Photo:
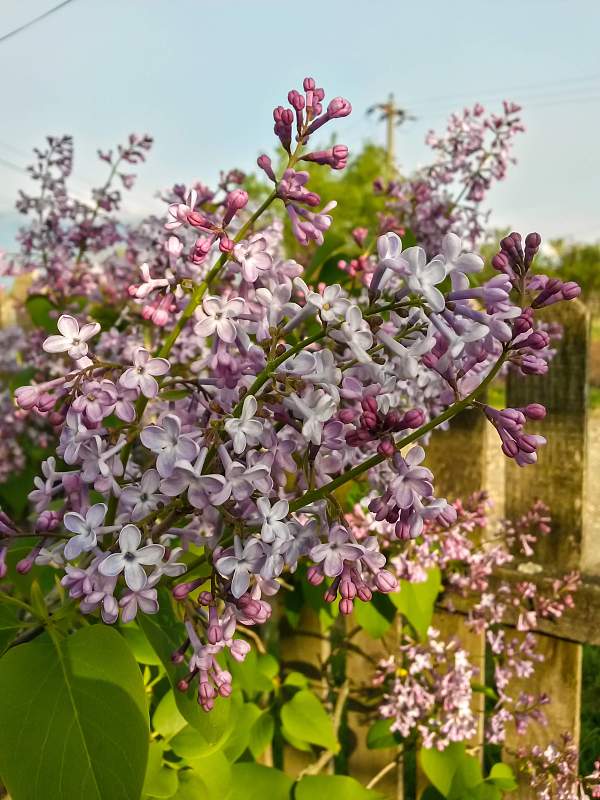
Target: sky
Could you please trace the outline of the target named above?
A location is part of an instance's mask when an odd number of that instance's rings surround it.
[[[123,210],[132,218],[159,207],[155,192],[176,182],[213,182],[222,168],[253,169],[257,155],[275,149],[271,112],[306,75],[313,75],[329,96],[344,95],[352,102],[353,115],[335,124],[340,140],[356,151],[366,139],[384,144],[384,127],[365,111],[393,91],[398,102],[418,118],[397,130],[396,153],[404,171],[427,162],[428,152],[423,140],[428,129],[442,129],[450,112],[480,100],[489,111],[499,107],[503,97],[522,103],[526,132],[514,146],[518,164],[489,196],[493,224],[523,231],[539,230],[545,238],[566,237],[578,240],[600,240],[600,111],[600,0],[435,0],[412,2],[401,0],[303,0],[302,4],[279,0],[74,0],[38,23],[1,42],[2,36],[57,4],[59,0],[0,0],[0,247],[10,252],[19,218],[13,210],[17,190],[28,182],[21,170],[29,161],[29,152],[49,134],[73,134],[76,150],[73,190],[84,200],[105,173],[95,150],[112,146],[132,131],[152,133],[156,143],[133,192],[128,194]]]

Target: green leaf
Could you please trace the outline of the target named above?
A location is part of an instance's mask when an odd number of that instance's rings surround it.
[[[141,673],[123,638],[115,631],[101,624],[89,626],[62,640],[42,637],[33,642],[15,647],[0,659],[0,684],[3,688],[0,698],[0,774],[13,800],[47,800],[51,798],[72,798],[85,796],[87,800],[129,800],[140,796],[145,773],[148,750],[148,715]]]
[[[270,692],[273,688],[273,680],[265,674],[263,667],[268,669],[272,667],[272,663],[261,662],[261,659],[271,659],[271,656],[259,656],[254,648],[248,652],[243,662],[239,662],[227,653],[227,666],[232,675],[234,685],[243,690],[250,698],[260,692]]]
[[[19,609],[15,606],[0,601],[0,655],[17,635],[23,625],[19,618]]]
[[[407,619],[415,630],[421,640],[425,639],[432,620],[435,602],[442,587],[440,569],[436,567],[427,570],[427,578],[424,582],[414,583],[401,580],[399,592],[391,593],[388,597]]]
[[[152,720],[153,729],[165,739],[170,739],[186,727],[187,722],[178,710],[173,690],[168,690],[159,702],[154,712]]]
[[[174,796],[177,791],[178,785],[177,773],[173,769],[163,766],[163,756],[164,750],[163,746],[160,742],[154,741],[149,745],[148,761],[143,790],[144,794],[149,795],[154,798],[170,798]]]
[[[241,763],[232,765],[232,787],[231,800],[275,800],[289,800],[291,790],[294,783],[293,779],[280,770],[254,763]]]
[[[249,745],[252,727],[257,720],[261,715],[261,711],[258,706],[252,703],[244,703],[240,709],[235,711],[235,725],[231,731],[224,748],[224,753],[230,762],[234,762],[242,755]]]
[[[263,754],[272,741],[274,733],[274,720],[271,714],[266,710],[255,720],[250,731],[249,746],[250,751],[255,759],[259,759]]]
[[[284,680],[283,685],[286,686],[291,686],[303,688],[307,688],[309,684],[308,678],[303,674],[297,671],[293,671],[288,674]]]
[[[284,727],[293,737],[305,742],[321,746],[335,753],[339,752],[339,745],[333,729],[333,722],[318,699],[313,693],[307,690],[301,690],[295,694],[291,700],[283,705],[281,709],[281,719]]]
[[[122,634],[125,638],[135,658],[138,663],[154,666],[161,665],[161,660],[152,647],[144,632],[134,621],[125,625],[121,625],[119,629]]]
[[[25,305],[28,313],[34,325],[41,328],[50,333],[57,333],[57,321],[59,316],[57,307],[44,295],[31,295],[26,300]]]
[[[372,724],[367,733],[367,748],[374,749],[394,747],[401,743],[402,739],[398,734],[390,731],[391,720],[385,719],[381,719]]]
[[[464,755],[465,748],[464,743],[452,743],[445,750],[440,751],[435,748],[430,749],[422,748],[419,755],[421,766],[426,776],[432,785],[446,797],[450,791],[455,774],[459,768],[460,762]]]
[[[222,752],[215,752],[202,757],[187,760],[194,772],[202,782],[206,788],[202,794],[196,796],[193,800],[229,800],[231,793],[232,772],[231,766]]]
[[[488,776],[487,780],[492,782],[500,789],[504,791],[514,791],[518,786],[513,770],[507,763],[499,762],[493,765]]]
[[[373,638],[378,639],[385,635],[391,625],[391,621],[377,608],[373,602],[363,602],[359,600],[354,606],[354,616],[357,623],[362,628]],[[390,604],[393,612],[395,606],[386,598]]]
[[[338,800],[383,800],[383,795],[373,790],[367,789],[354,779],[346,776],[338,775],[318,775],[303,777],[296,786],[295,793],[295,800],[330,800],[334,798]]]
[[[210,796],[207,786],[198,774],[193,769],[187,769],[179,771],[179,788],[176,796],[176,800],[204,800]]]

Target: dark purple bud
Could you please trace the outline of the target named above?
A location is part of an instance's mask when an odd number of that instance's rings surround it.
[[[386,458],[392,457],[396,451],[394,444],[391,440],[387,439],[380,442],[378,446],[377,451],[380,455]]]

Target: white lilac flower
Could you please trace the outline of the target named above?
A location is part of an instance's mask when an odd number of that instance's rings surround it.
[[[102,527],[107,511],[107,506],[103,503],[98,503],[91,506],[83,517],[79,512],[67,512],[64,516],[63,524],[66,529],[74,534],[68,541],[64,549],[64,556],[66,560],[72,560],[78,557],[81,553],[90,551],[97,545],[97,535],[117,529],[113,527]]]
[[[169,361],[163,358],[153,358],[145,348],[139,347],[134,351],[133,358],[133,366],[129,368],[123,373],[119,379],[120,384],[127,389],[139,389],[145,397],[150,398],[156,397],[159,387],[155,377],[164,375],[168,372],[170,365]]]
[[[407,249],[404,253],[409,265],[409,274],[406,280],[409,289],[424,299],[432,311],[439,313],[445,309],[445,298],[436,286],[442,282],[446,276],[446,269],[443,261],[434,259],[428,264],[424,248],[416,246]]]
[[[324,287],[322,294],[314,292],[309,293],[307,297],[307,302],[318,309],[321,320],[325,323],[332,323],[337,322],[344,318],[350,305],[348,298],[344,296],[342,288],[339,284],[335,284]]]
[[[233,442],[233,449],[236,454],[240,454],[244,452],[248,446],[255,446],[258,442],[262,433],[263,425],[259,420],[255,418],[258,406],[256,399],[253,395],[248,395],[244,400],[240,416],[227,419],[225,423],[225,429]]]
[[[220,574],[224,577],[232,577],[231,590],[234,597],[239,598],[248,590],[250,583],[250,575],[257,572],[263,556],[262,547],[257,539],[251,538],[242,543],[239,537],[235,535],[233,553],[222,556],[216,560],[215,565]]]
[[[233,343],[238,335],[238,327],[235,321],[244,312],[245,301],[239,297],[228,300],[213,296],[204,297],[201,308],[196,309],[195,316],[197,320],[193,330],[199,337],[206,337],[216,334],[218,338],[227,343]]]
[[[60,335],[53,335],[45,339],[42,346],[45,351],[51,353],[56,353],[67,352],[70,357],[74,359],[79,359],[87,355],[88,349],[87,341],[94,336],[100,331],[100,326],[97,322],[91,323],[86,323],[80,328],[78,321],[73,317],[69,315],[61,315],[58,320],[57,325]]]
[[[161,425],[149,425],[142,430],[140,437],[142,444],[157,455],[156,467],[161,477],[166,478],[171,475],[175,467],[176,462],[181,460],[191,462],[197,456],[198,448],[196,444],[189,436],[181,434],[181,420],[177,416],[169,414],[164,417]]]
[[[158,508],[159,503],[165,498],[159,493],[159,488],[161,477],[156,469],[149,469],[142,476],[140,483],[136,484],[131,484],[124,487],[121,493],[121,500],[129,506],[132,506],[131,515],[132,522],[137,522]]]
[[[465,289],[469,286],[469,279],[466,275],[482,271],[484,267],[484,261],[479,255],[471,252],[462,252],[462,240],[455,234],[449,233],[444,236],[442,243],[442,253],[436,258],[443,259],[445,267],[446,274],[451,276],[452,286],[454,290]]]
[[[101,574],[108,577],[116,577],[123,571],[126,584],[133,592],[137,592],[146,586],[147,576],[143,567],[157,565],[163,558],[165,551],[165,546],[158,544],[150,544],[140,548],[141,538],[141,533],[138,527],[132,524],[127,524],[120,532],[118,541],[121,552],[111,554],[99,564],[98,569]]]
[[[250,283],[254,283],[262,273],[268,272],[272,266],[272,258],[266,250],[267,246],[267,240],[260,234],[256,234],[246,241],[242,241],[235,245],[233,252],[234,258],[241,266],[241,271],[243,279]]]
[[[356,359],[363,364],[369,364],[372,360],[367,351],[373,344],[373,337],[367,322],[363,319],[360,307],[353,305],[347,310],[345,320],[338,329],[331,330],[329,335],[336,341],[347,345]]]
[[[257,507],[262,520],[261,535],[262,542],[271,543],[277,539],[284,541],[289,537],[289,527],[284,521],[289,514],[289,504],[287,500],[278,500],[272,505],[267,497],[262,497],[257,500]]]
[[[329,532],[328,542],[314,546],[310,551],[310,558],[316,563],[321,563],[324,574],[329,577],[336,577],[341,574],[344,566],[344,561],[356,561],[364,554],[361,545],[351,542],[349,533],[342,526],[338,525]]]
[[[295,393],[291,395],[285,400],[285,404],[293,410],[303,421],[302,434],[309,441],[316,445],[321,444],[323,426],[336,412],[337,406],[333,398],[320,389],[310,388],[301,397]]]

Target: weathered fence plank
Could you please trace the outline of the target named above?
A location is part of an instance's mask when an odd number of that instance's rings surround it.
[[[552,531],[536,549],[535,560],[550,572],[580,567],[584,547],[584,513],[587,395],[587,363],[589,320],[585,307],[576,301],[548,309],[544,314],[546,321],[559,323],[563,330],[549,373],[544,376],[523,378],[513,373],[509,376],[507,388],[507,406],[520,407],[530,402],[542,402],[546,407],[549,415],[539,427],[548,440],[548,444],[540,451],[538,464],[533,468],[520,469],[513,464],[508,464],[506,486],[506,512],[510,519],[524,513],[536,497],[549,504],[552,520]],[[531,726],[525,736],[518,736],[510,729],[507,741],[507,751],[522,745],[541,744],[559,740],[564,731],[570,732],[578,745],[581,686],[581,645],[545,635],[540,637],[540,647],[546,660],[540,669],[543,679],[539,688],[551,695],[552,701],[547,707],[548,727]],[[519,790],[519,796],[525,800],[535,797],[524,779]],[[522,688],[515,681],[515,689]]]

